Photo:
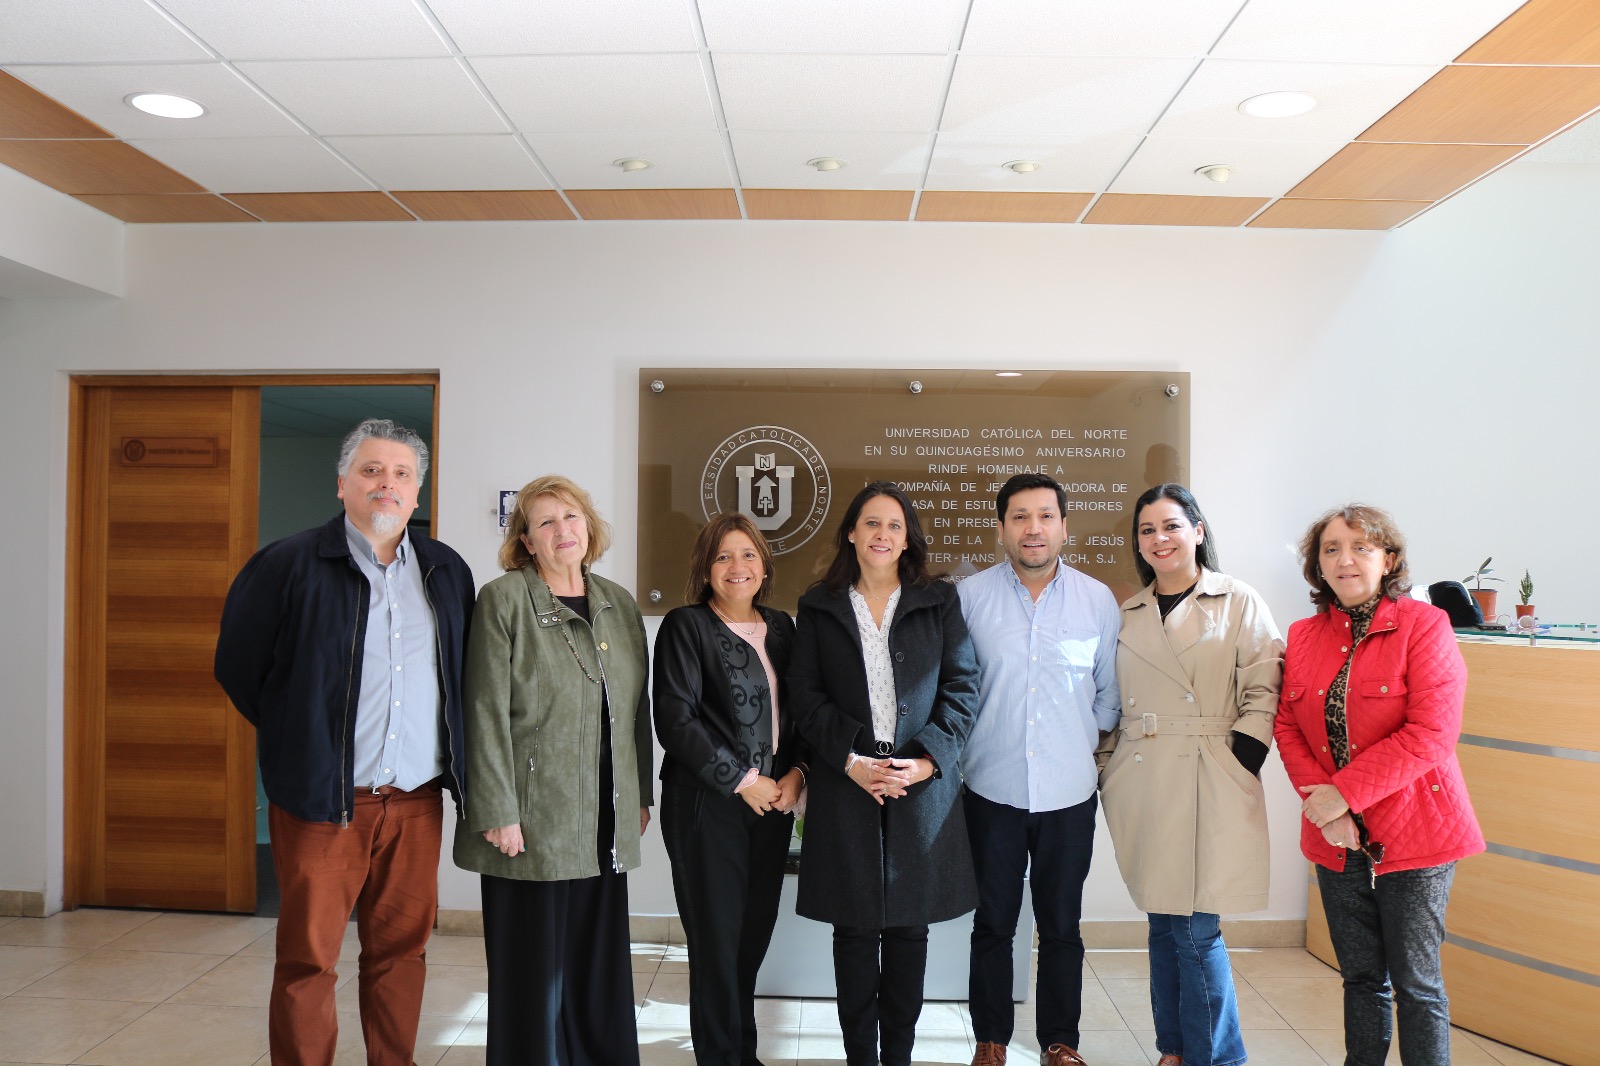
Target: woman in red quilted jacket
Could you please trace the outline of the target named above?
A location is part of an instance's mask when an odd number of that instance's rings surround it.
[[[1319,888],[1344,982],[1346,1066],[1382,1066],[1392,1039],[1392,1004],[1398,1003],[1401,1061],[1407,1066],[1435,1066],[1450,1062],[1449,1013],[1440,964],[1445,914],[1455,861],[1485,849],[1454,751],[1461,727],[1466,670],[1445,613],[1410,596],[1404,538],[1387,512],[1361,504],[1328,511],[1309,528],[1299,548],[1317,614],[1291,625],[1275,736],[1290,779],[1303,797],[1302,852],[1317,865]]]

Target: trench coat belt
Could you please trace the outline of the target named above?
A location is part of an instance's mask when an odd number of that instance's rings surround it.
[[[1146,713],[1139,716],[1126,716],[1121,719],[1120,727],[1125,737],[1135,739],[1162,734],[1188,736],[1225,736],[1231,732],[1237,719],[1233,718],[1202,716],[1174,716]]]

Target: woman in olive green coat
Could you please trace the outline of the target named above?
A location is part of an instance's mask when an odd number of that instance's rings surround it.
[[[649,821],[652,758],[646,642],[639,608],[625,589],[589,571],[611,539],[586,492],[564,477],[546,475],[520,490],[499,559],[507,573],[480,591],[469,638],[464,709],[470,799],[453,844],[456,865],[481,874],[489,1002],[486,1061],[491,1066],[536,1062],[562,1066],[628,1066],[639,1063],[630,961],[626,871],[640,865],[639,838]]]

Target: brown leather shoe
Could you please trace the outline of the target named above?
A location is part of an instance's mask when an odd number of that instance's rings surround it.
[[[1157,1066],[1182,1066],[1182,1059],[1180,1055],[1167,1053],[1162,1055],[1158,1062]]]
[[[994,1042],[979,1041],[972,1061],[971,1066],[1005,1066],[1007,1058],[1007,1046]]]
[[[1086,1060],[1075,1049],[1063,1044],[1052,1044],[1041,1052],[1040,1061],[1040,1066],[1087,1066]]]

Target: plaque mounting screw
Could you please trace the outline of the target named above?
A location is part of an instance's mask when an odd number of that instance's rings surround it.
[[[660,590],[652,589],[648,595],[650,602],[655,603],[661,602],[663,595]]]
[[[652,393],[659,394],[663,393],[666,387],[664,381],[657,379],[653,379],[649,386]]]
[[[1166,396],[1173,398],[1177,397],[1180,393],[1180,387],[1175,384],[1168,384],[1164,391]]]
[[[909,392],[914,395],[920,394],[923,390],[923,383],[919,380],[913,379],[908,386]]]

